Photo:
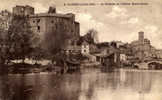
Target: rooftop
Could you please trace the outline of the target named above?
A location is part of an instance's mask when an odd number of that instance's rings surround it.
[[[73,16],[69,14],[65,14],[55,13],[37,13],[39,14],[30,15],[30,17],[57,17],[70,18]]]
[[[31,6],[27,5],[23,6],[25,5],[16,5],[16,7],[30,7],[34,8]]]

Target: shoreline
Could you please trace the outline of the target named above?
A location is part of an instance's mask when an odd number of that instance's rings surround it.
[[[130,69],[126,68],[128,69],[122,68],[118,69],[115,69],[115,71],[121,71],[134,72],[162,72],[162,70],[154,70],[142,69]]]

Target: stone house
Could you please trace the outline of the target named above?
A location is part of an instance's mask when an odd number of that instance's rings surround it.
[[[81,45],[81,53],[84,54],[89,54],[90,53],[90,49],[89,45],[85,40]]]

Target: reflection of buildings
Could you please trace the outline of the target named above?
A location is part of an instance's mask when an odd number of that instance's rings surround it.
[[[55,89],[53,89],[53,94],[55,91],[56,96],[55,94],[55,97],[50,100],[78,100],[79,96],[80,98],[80,94],[82,91],[81,92],[82,88],[81,86],[82,84],[82,76],[80,74],[76,74],[74,75],[66,75],[68,76],[61,78],[63,79],[58,82],[61,82],[56,84],[60,84],[60,85],[59,89],[58,87],[56,87],[58,92],[57,91],[57,94]],[[52,83],[51,85],[53,85]]]
[[[140,72],[142,71],[133,72],[121,70],[120,73],[120,82],[118,82],[122,85],[120,86],[127,88],[125,87],[130,88],[134,91],[136,91],[140,93],[149,93],[151,91],[152,85],[152,78],[153,80],[151,72]]]
[[[133,49],[133,53],[136,55],[134,55],[135,57],[140,59],[147,58],[155,57],[156,56],[155,53],[155,48],[151,45],[150,40],[149,40],[146,38],[144,38],[144,32],[141,31],[141,33],[140,31],[138,35],[139,37],[137,41],[133,41],[131,44]]]

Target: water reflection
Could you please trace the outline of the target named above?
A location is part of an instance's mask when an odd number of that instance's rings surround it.
[[[84,69],[79,72],[61,75],[55,75],[51,73],[47,74],[38,74],[16,75],[9,75],[1,76],[0,79],[0,100],[162,100],[162,84],[161,86],[162,80],[162,70],[161,72],[143,71],[129,71],[123,70],[112,72],[101,72],[100,69],[90,68],[88,69]]]

